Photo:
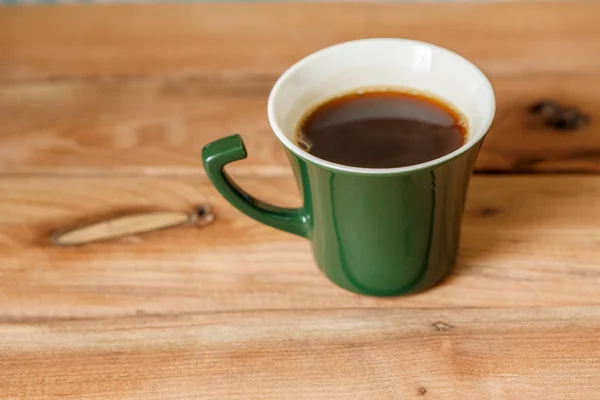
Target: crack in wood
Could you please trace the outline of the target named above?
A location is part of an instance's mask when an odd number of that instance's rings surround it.
[[[141,234],[185,226],[205,227],[214,221],[215,217],[209,205],[200,205],[192,212],[168,211],[139,211],[117,212],[94,221],[56,230],[50,235],[50,243],[57,246],[80,246],[93,243],[121,239],[132,239]]]

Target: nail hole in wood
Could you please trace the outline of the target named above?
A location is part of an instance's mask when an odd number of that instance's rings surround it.
[[[442,321],[438,321],[433,323],[432,324],[432,325],[436,331],[441,332],[448,331],[451,329],[455,327],[451,325]]]
[[[198,226],[204,226],[214,221],[214,215],[210,206],[208,205],[199,205],[196,209],[196,215],[197,219],[196,224]]]

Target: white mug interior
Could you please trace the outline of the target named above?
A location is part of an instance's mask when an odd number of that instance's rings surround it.
[[[288,69],[278,80],[271,91],[268,102],[268,116],[271,127],[278,138],[288,149],[303,158],[331,169],[351,172],[380,174],[407,171],[436,165],[467,150],[484,136],[492,122],[495,111],[495,101],[493,89],[483,72],[465,58],[449,50],[430,44],[414,40],[381,38],[377,39],[363,39],[339,44],[323,49],[304,58]],[[376,169],[346,166],[317,158],[297,146],[294,140],[300,121],[309,110],[332,98],[358,90],[371,88],[413,90],[429,94],[455,107],[466,119],[469,132],[464,146],[445,156],[428,162],[407,167]]]

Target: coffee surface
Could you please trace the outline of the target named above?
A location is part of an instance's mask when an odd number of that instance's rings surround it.
[[[463,118],[449,105],[426,95],[395,91],[367,91],[345,95],[329,100],[308,113],[299,125],[296,140],[299,146],[314,156],[332,162],[349,166],[371,168],[390,168],[414,165],[439,158],[456,150],[465,143],[466,133],[466,125]]]

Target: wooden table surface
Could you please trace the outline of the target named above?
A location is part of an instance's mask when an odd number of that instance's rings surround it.
[[[600,121],[600,2],[565,1],[438,4],[191,4],[0,8],[0,399],[450,399],[600,399]],[[362,297],[336,288],[319,273],[311,258],[308,242],[254,222],[227,205],[204,176],[199,155],[203,144],[235,131],[244,134],[250,158],[230,167],[231,174],[251,193],[261,190],[265,199],[289,206],[300,201],[285,155],[267,126],[265,103],[271,85],[284,69],[309,52],[340,41],[373,36],[416,38],[446,46],[469,57],[488,74],[497,92],[498,116],[482,150],[469,194],[457,272],[441,285],[421,295],[389,299]],[[56,246],[50,239],[53,232],[89,220],[130,211],[163,210],[190,213],[199,205],[211,205],[216,220],[203,227],[186,226],[75,247]],[[542,98],[580,109],[591,121],[576,130],[558,130],[527,109]]]

